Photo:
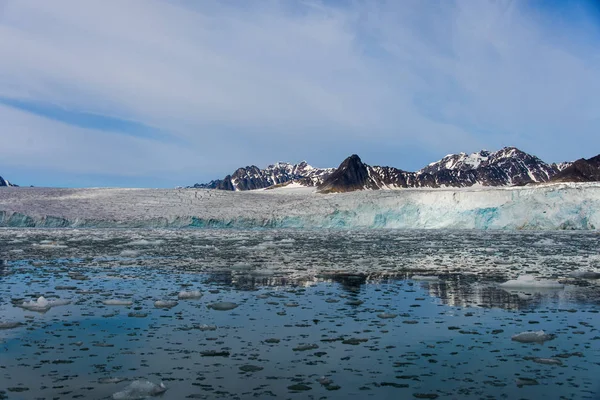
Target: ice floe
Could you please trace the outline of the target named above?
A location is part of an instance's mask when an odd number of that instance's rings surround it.
[[[139,400],[160,395],[164,393],[167,389],[165,385],[161,382],[160,384],[156,384],[147,380],[137,380],[130,383],[124,390],[115,393],[111,396],[115,400]]]
[[[154,307],[157,308],[169,309],[174,307],[177,306],[178,302],[177,301],[163,300],[159,300],[154,302]]]
[[[523,343],[542,343],[550,340],[555,339],[556,335],[552,334],[548,334],[541,330],[539,331],[528,331],[517,334],[512,336],[511,340]]]
[[[182,291],[178,293],[178,298],[183,300],[184,299],[198,299],[202,297],[204,295],[199,291]]]
[[[105,300],[102,302],[104,305],[115,306],[130,306],[134,303],[130,300],[120,299],[107,299],[109,300]]]
[[[60,306],[70,304],[70,300],[64,300],[60,299],[54,300],[47,300],[44,296],[40,296],[35,300],[25,301],[19,306],[30,311],[42,312],[46,312],[51,308],[56,306]]]

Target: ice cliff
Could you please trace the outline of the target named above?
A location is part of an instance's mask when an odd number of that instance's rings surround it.
[[[243,228],[275,227],[282,228],[328,228],[471,229],[506,229],[551,230],[562,229],[591,230],[600,228],[600,183],[566,183],[527,187],[448,189],[407,189],[384,191],[366,191],[325,195],[315,193],[310,189],[284,189],[244,192],[233,192],[199,189],[78,189],[4,188],[0,194],[0,227],[127,227],[180,228],[184,227]]]

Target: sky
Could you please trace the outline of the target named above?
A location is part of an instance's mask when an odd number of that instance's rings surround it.
[[[0,0],[0,175],[20,185],[76,187],[172,187],[221,178],[241,166],[306,161],[317,167],[337,166],[347,156],[356,152],[367,163],[415,171],[447,154],[515,146],[550,163],[592,157],[600,152],[600,2],[548,0],[481,1],[463,0],[224,0],[218,1],[168,0]]]

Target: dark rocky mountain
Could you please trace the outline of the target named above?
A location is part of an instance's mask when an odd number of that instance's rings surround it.
[[[358,155],[354,154],[344,160],[335,171],[324,180],[318,187],[320,192],[326,193],[329,192],[342,192],[366,189],[379,189],[378,182],[376,182],[370,172],[370,167],[363,163]]]
[[[491,152],[483,150],[469,155],[462,153],[446,156],[439,161],[431,164],[417,172],[417,174],[432,174],[438,186],[451,186],[458,187],[479,184],[486,186],[503,186],[545,182],[560,171],[556,165],[549,165],[537,157],[524,152],[514,147],[506,147],[498,151]]]
[[[293,183],[304,186],[315,186],[323,193],[348,191],[405,188],[467,187],[476,185],[485,186],[509,186],[548,182],[555,176],[564,181],[580,181],[599,180],[595,174],[598,158],[549,165],[537,157],[524,152],[514,147],[506,147],[498,151],[492,152],[484,150],[471,154],[461,153],[448,155],[416,172],[411,172],[392,167],[372,166],[363,163],[358,155],[354,154],[343,161],[338,168],[313,168],[304,161],[298,164],[278,163],[263,169],[253,166],[240,168],[223,179],[212,181],[207,184],[197,184],[192,187],[228,190],[248,190],[287,185]]]
[[[580,159],[575,161],[552,177],[551,182],[587,182],[600,181],[600,154],[589,159]]]
[[[14,186],[18,186],[14,184],[13,184],[7,180],[3,178],[0,175],[0,187]]]
[[[254,165],[237,169],[232,175],[228,175],[224,178],[219,180],[214,180],[206,184],[195,184],[193,188],[203,188],[236,191],[259,189],[270,187],[276,185],[280,185],[296,181],[305,186],[315,186],[319,184],[330,174],[335,170],[332,168],[315,168],[303,161],[297,164],[284,163],[280,162],[269,166],[265,169],[261,169]]]
[[[468,155],[464,153],[449,155],[434,163],[416,172],[409,172],[391,167],[370,166],[363,163],[357,155],[353,155],[342,162],[339,168],[326,179],[318,188],[321,193],[342,192],[365,189],[375,189],[421,187],[464,187],[476,185],[487,186],[499,186],[522,185],[530,183],[546,182],[560,170],[555,166],[546,164],[538,158],[523,152],[513,147],[507,147],[496,152],[482,151]]]

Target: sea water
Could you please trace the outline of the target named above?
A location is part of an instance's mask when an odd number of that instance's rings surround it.
[[[600,281],[580,278],[582,272],[600,272],[598,233],[532,232],[414,231],[175,230],[15,230],[0,231],[0,399],[94,399],[159,397],[166,399],[203,398],[393,399],[404,398],[584,398],[597,399],[600,392]],[[556,282],[545,286],[502,287],[502,283],[525,276],[524,282]],[[544,340],[517,341],[525,331]]]

